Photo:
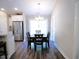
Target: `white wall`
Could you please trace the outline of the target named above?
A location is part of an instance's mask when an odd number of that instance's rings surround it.
[[[51,31],[50,40],[54,42],[55,42],[55,20],[52,12],[51,21]]]
[[[15,46],[14,37],[11,31],[9,31],[7,37],[7,49],[8,53],[7,51],[8,55],[8,59],[10,59],[11,55],[15,52]]]
[[[75,5],[75,18],[74,31],[74,39],[75,41],[74,40],[75,45],[74,54],[75,55],[74,59],[79,59],[79,3],[78,1]]]
[[[15,47],[14,36],[11,30],[9,32],[8,30],[7,39],[7,47],[8,55],[8,59],[12,56],[11,55],[15,52]],[[26,39],[26,22],[25,15],[24,14],[19,16],[17,15],[12,15],[12,19],[10,16],[9,19],[8,21],[7,19],[8,23],[8,27],[11,26],[12,26],[12,21],[24,21],[24,39]]]
[[[11,56],[15,51],[15,47],[14,36],[12,32],[12,31],[11,29],[8,33],[7,38],[7,46],[8,54],[8,58],[12,57]],[[11,15],[11,17],[9,17],[8,24],[8,26],[12,26],[12,21],[23,21],[24,23],[24,42],[26,39],[26,19],[24,14],[22,15]]]
[[[74,46],[73,48],[74,44],[74,38],[73,34],[74,30],[74,2],[71,0],[57,0],[55,8],[53,12],[53,16],[52,14],[54,21],[55,19],[55,23],[56,31],[55,29],[56,33],[56,45],[57,47],[64,56],[66,59],[73,59],[73,54]]]
[[[9,26],[12,26],[12,21],[23,21],[24,23],[24,42],[26,39],[26,29],[27,31],[26,26],[26,21],[25,14],[21,15],[11,15],[11,18],[9,20]]]
[[[6,41],[7,50],[7,54],[8,58],[9,59],[11,55],[15,52],[15,48],[14,39],[12,35],[8,30],[8,15],[4,12],[0,11],[0,34],[1,36],[5,36],[5,39],[4,37],[2,41]]]
[[[0,12],[0,35],[7,35],[8,31],[7,24],[7,14],[1,11]]]

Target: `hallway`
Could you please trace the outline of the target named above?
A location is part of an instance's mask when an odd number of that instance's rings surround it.
[[[0,41],[2,42],[6,42],[7,54],[7,58],[9,59],[79,59],[79,0],[0,0]],[[32,36],[32,33],[34,37],[34,34],[42,34],[47,35],[47,32],[50,32],[50,39],[48,40],[46,39],[49,43],[49,40],[52,41],[50,40],[55,41],[56,45],[52,44],[50,43],[51,48],[46,50],[46,49],[42,52],[39,51],[35,52],[32,48],[31,50],[27,48],[27,42],[25,42],[26,40],[27,35],[26,34],[28,31]],[[0,59],[2,59],[6,56],[4,55],[0,52],[1,54]],[[22,43],[15,43],[15,41],[25,41]],[[41,42],[42,42],[46,41],[45,40],[41,40]],[[35,41],[37,42],[36,39],[32,41],[36,42]],[[17,25],[17,22],[21,22],[22,23],[18,23]],[[0,49],[1,50],[2,50],[2,46]],[[16,25],[15,23],[13,22],[16,22]],[[56,38],[55,39],[55,40],[52,39]],[[30,41],[29,39],[28,43]],[[41,44],[42,46],[43,44],[41,43]],[[55,33],[55,37],[54,35]],[[43,36],[42,38],[44,38]],[[64,58],[63,57],[64,55]]]
[[[17,47],[16,52],[12,55],[10,59],[65,59],[61,54],[55,47],[53,44],[49,44],[51,45],[50,49],[44,49],[44,51],[43,52],[39,51],[36,52],[32,49],[27,49],[27,45],[26,42],[22,42],[24,43],[19,44],[21,43],[16,43],[21,45],[17,45]]]

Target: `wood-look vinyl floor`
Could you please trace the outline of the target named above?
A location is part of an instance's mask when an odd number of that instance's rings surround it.
[[[27,46],[26,42],[22,43],[16,50],[16,52],[12,55],[10,59],[65,59],[60,52],[56,49],[54,45],[50,45],[53,46],[48,49],[44,49],[43,53],[40,49],[40,51],[36,51],[36,52],[32,49],[28,49]]]

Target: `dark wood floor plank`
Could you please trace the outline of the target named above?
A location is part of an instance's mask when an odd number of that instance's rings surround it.
[[[18,48],[17,48],[15,53],[12,55],[10,59],[65,59],[62,55],[54,45],[51,46],[54,46],[49,49],[45,49],[42,53],[41,51],[36,51],[36,52],[32,49],[28,49],[27,46],[26,42],[22,42],[24,43],[19,44],[21,43],[18,43]]]

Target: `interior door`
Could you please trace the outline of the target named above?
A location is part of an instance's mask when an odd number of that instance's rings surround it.
[[[23,21],[13,21],[13,30],[15,41],[23,41],[24,37],[24,33],[23,26]]]

